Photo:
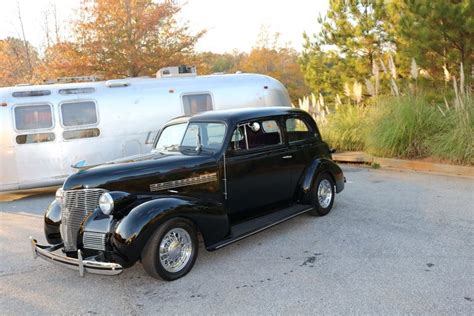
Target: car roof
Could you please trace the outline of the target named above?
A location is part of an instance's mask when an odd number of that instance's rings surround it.
[[[263,107],[231,109],[221,110],[217,110],[199,113],[191,117],[190,121],[224,121],[230,123],[234,123],[263,117],[283,115],[302,114],[306,113],[305,111],[295,108],[284,106],[280,106],[276,107]]]
[[[190,117],[190,116],[185,115],[183,116],[179,116],[172,119],[166,122],[164,126],[168,126],[177,124],[186,123],[189,121]]]

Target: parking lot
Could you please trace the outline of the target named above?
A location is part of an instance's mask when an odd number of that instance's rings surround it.
[[[343,166],[348,182],[344,191],[336,197],[334,208],[328,216],[317,218],[303,215],[215,252],[206,252],[202,246],[197,261],[190,274],[172,283],[149,278],[139,263],[116,277],[87,275],[83,278],[73,271],[56,266],[39,259],[33,260],[28,239],[31,234],[43,243],[42,213],[54,196],[53,191],[37,191],[21,195],[0,195],[0,314],[50,313],[111,314],[149,314],[153,313],[174,314],[334,314],[360,313],[381,314],[409,313],[440,314],[474,314],[474,183],[472,179],[347,166]]]

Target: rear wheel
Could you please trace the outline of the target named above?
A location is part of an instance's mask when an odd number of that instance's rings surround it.
[[[322,216],[326,215],[331,211],[334,201],[335,195],[334,182],[330,174],[326,173],[322,173],[317,176],[315,183],[311,192],[311,197],[314,208],[309,213],[310,215],[317,216]]]
[[[157,278],[159,277],[165,280],[172,281],[184,276],[191,270],[197,257],[198,247],[197,235],[193,225],[189,221],[182,219],[172,219],[159,226],[150,238],[145,247],[142,254],[142,264],[147,273],[153,277]]]

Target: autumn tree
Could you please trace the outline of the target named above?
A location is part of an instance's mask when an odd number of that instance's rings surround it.
[[[249,54],[244,56],[237,65],[235,69],[240,71],[264,74],[272,77],[282,82],[287,87],[290,97],[294,103],[310,91],[305,84],[303,74],[298,63],[298,52],[287,45],[283,45],[279,43],[279,34],[267,34],[264,29],[261,33],[255,47],[251,50]]]
[[[240,62],[246,55],[246,54],[236,51],[231,52],[233,53],[223,53],[203,52],[195,54],[191,64],[196,65],[199,74],[226,73],[235,72]]]
[[[62,77],[68,77],[88,75],[96,75],[92,70],[91,71],[93,62],[91,61],[91,57],[85,54],[80,50],[80,46],[76,43],[70,42],[60,41],[55,44],[48,46],[45,50],[41,65],[39,67],[38,71],[43,81],[53,80]]]
[[[40,61],[38,55],[37,51],[30,43],[16,38],[9,37],[3,40],[0,40],[0,86],[5,86],[14,85],[20,83],[32,83],[37,81],[37,79],[35,71]]]
[[[82,0],[80,12],[80,19],[74,24],[74,33],[77,40],[77,53],[87,57],[87,62],[81,69],[90,73],[100,73],[106,77],[154,75],[159,68],[170,65],[183,63],[192,53],[196,42],[204,33],[191,34],[187,25],[179,25],[175,17],[181,9],[175,1],[167,0],[159,3],[151,0]]]

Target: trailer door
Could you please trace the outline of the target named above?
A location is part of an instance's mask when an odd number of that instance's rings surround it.
[[[55,125],[52,105],[48,103],[36,103],[34,104],[22,104],[14,106],[12,110],[15,134],[16,160],[19,184],[19,189],[53,184],[58,183],[63,176],[62,171],[61,156],[58,152],[56,137],[54,130]]]

